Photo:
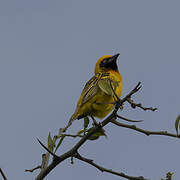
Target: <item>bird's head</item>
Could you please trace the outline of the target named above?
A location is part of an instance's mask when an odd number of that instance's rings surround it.
[[[111,55],[106,55],[101,57],[96,63],[95,68],[95,74],[102,72],[108,72],[110,70],[118,71],[117,61],[116,63],[118,56],[120,55],[119,53],[113,56]]]

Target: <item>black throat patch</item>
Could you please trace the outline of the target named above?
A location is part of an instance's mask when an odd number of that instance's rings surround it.
[[[102,68],[111,69],[115,71],[119,70],[118,69],[118,67],[116,61],[117,60],[111,60],[111,58],[107,58],[105,59],[100,63],[100,67]]]

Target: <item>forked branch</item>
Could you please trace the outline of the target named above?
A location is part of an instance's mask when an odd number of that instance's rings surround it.
[[[152,131],[146,130],[139,128],[134,125],[130,125],[118,122],[119,121],[113,120],[111,122],[116,125],[122,127],[135,130],[136,131],[140,132],[148,136],[151,135],[160,135],[167,136],[171,137],[180,138],[180,135],[175,134],[171,133],[169,133],[166,131]]]
[[[114,111],[104,120],[102,121],[100,126],[96,126],[90,129],[87,134],[83,135],[79,141],[70,150],[59,156],[58,156],[52,152],[40,141],[39,142],[42,146],[44,148],[53,156],[53,160],[52,161],[46,168],[42,170],[36,178],[36,180],[41,180],[45,177],[58,165],[63,161],[66,159],[70,158],[72,159],[73,157],[85,162],[95,167],[99,170],[103,172],[107,172],[115,175],[123,177],[130,180],[146,180],[144,177],[140,176],[139,177],[129,176],[123,173],[117,172],[110,169],[107,169],[97,164],[92,160],[81,156],[78,152],[79,148],[95,133],[103,127],[107,125],[108,123],[112,123],[118,126],[119,126],[135,130],[136,131],[143,133],[147,135],[164,135],[173,137],[180,138],[180,137],[174,134],[169,133],[165,131],[149,131],[141,129],[133,125],[124,124],[117,121],[116,120],[117,117],[131,122],[139,122],[141,121],[130,120],[121,116],[117,115],[117,112],[123,105],[126,101],[130,103],[132,105],[133,103],[135,107],[139,107],[144,110],[149,110],[153,111],[157,109],[155,108],[143,108],[140,103],[139,105],[130,100],[132,95],[139,91],[141,87],[141,83],[139,82],[135,88],[128,94],[122,99],[118,99],[116,103]],[[77,135],[68,135],[72,137],[77,137]]]
[[[79,153],[77,153],[73,156],[76,158],[89,164],[93,166],[102,172],[107,172],[111,174],[117,175],[118,176],[123,177],[129,180],[148,180],[143,177],[141,175],[140,177],[130,176],[125,174],[121,172],[117,172],[112,170],[113,169],[108,169],[101,166],[95,163],[94,162],[93,160],[85,158],[86,157],[82,157]]]

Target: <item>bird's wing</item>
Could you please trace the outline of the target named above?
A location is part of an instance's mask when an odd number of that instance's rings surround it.
[[[102,91],[106,93],[108,95],[115,96],[114,91],[115,93],[117,86],[118,88],[119,82],[120,81],[113,81],[109,76],[108,78],[100,79],[102,80],[98,81],[98,85]]]
[[[82,97],[83,95],[81,103],[82,106],[84,104],[96,94],[98,90],[98,88],[97,84],[99,80],[99,78],[95,76],[93,76],[86,84],[82,92]]]
[[[94,96],[97,94],[98,90],[101,90],[108,95],[115,96],[114,91],[116,91],[116,89],[119,83],[119,81],[114,81],[110,78],[108,73],[106,74],[101,74],[97,76],[93,76],[86,84],[82,92],[82,98],[81,105],[85,104],[88,101]],[[113,87],[113,91],[112,89]]]

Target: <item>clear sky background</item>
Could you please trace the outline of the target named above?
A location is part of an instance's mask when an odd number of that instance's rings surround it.
[[[86,81],[93,76],[94,66],[98,58],[106,54],[121,53],[118,63],[119,69],[124,79],[123,97],[141,80],[143,86],[141,91],[134,96],[134,100],[141,103],[145,106],[159,107],[157,112],[144,112],[138,109],[132,109],[127,104],[120,114],[131,119],[143,119],[144,123],[138,123],[139,127],[151,130],[167,130],[175,134],[174,122],[180,111],[180,36],[180,1],[154,0],[149,1],[139,0],[93,0],[89,1],[81,0],[51,0],[11,0],[7,1],[1,0],[0,5],[0,128],[0,166],[4,171],[9,179],[29,180],[34,179],[38,172],[30,173],[25,173],[24,170],[39,165],[41,161],[41,154],[46,151],[37,143],[36,136],[45,143],[48,133],[57,134],[59,128],[65,126],[74,109],[82,89]],[[96,141],[91,141],[85,144],[80,150],[81,154],[96,161],[95,162],[108,168],[135,176],[142,175],[152,180],[157,180],[164,176],[168,170],[175,173],[174,180],[180,180],[179,158],[180,140],[174,138],[159,136],[153,136],[149,137],[129,129],[125,129],[109,124],[105,129],[109,139],[103,137]],[[109,180],[124,179],[113,175],[101,172],[85,163],[76,160],[74,165],[69,164],[71,160],[67,160],[54,169],[48,176],[47,180],[64,179]],[[67,139],[62,149],[58,151],[59,155],[74,145],[74,140]],[[76,121],[68,132],[76,133],[83,125],[83,121]]]

